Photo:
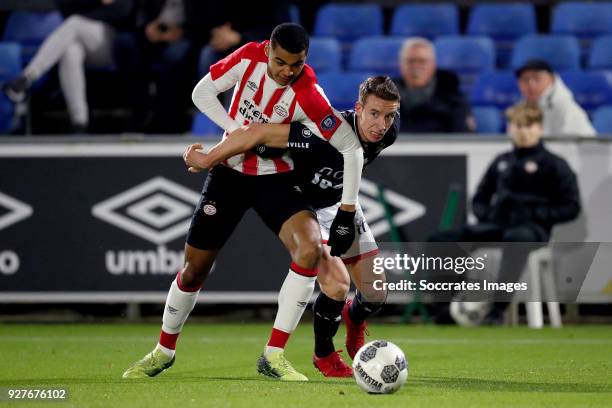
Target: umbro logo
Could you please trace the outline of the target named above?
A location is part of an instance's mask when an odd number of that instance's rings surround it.
[[[0,230],[4,229],[29,217],[33,214],[33,210],[31,206],[23,202],[16,199],[16,198],[0,192]]]
[[[175,315],[179,310],[169,305],[167,307],[168,312],[173,315]]]
[[[200,194],[177,183],[162,177],[155,177],[105,200],[93,206],[92,213],[95,217],[155,244],[162,245],[186,234],[194,208],[200,199]]]
[[[343,226],[339,226],[336,231],[336,233],[343,236],[349,234],[349,227]]]
[[[251,81],[248,81],[246,87],[247,85],[247,88],[254,92],[256,92],[258,88],[258,86],[255,82]]]

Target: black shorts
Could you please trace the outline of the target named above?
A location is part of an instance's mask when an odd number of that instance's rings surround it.
[[[247,210],[252,207],[267,226],[277,235],[285,221],[298,212],[304,210],[315,212],[295,186],[293,174],[289,173],[256,176],[246,175],[222,165],[213,168],[208,174],[199,203],[195,210],[187,236],[187,243],[195,248],[208,250],[221,248],[225,243]]]

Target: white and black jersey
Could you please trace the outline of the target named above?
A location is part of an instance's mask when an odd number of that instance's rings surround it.
[[[299,186],[306,198],[315,209],[331,206],[340,201],[342,193],[343,181],[343,156],[327,142],[313,135],[309,128],[298,122],[292,122],[288,143],[288,149],[294,163],[294,172],[298,180]],[[393,123],[379,142],[373,143],[367,143],[360,139],[364,153],[364,167],[371,163],[378,156],[381,151],[395,142],[399,132],[399,116],[397,112]],[[355,112],[351,110],[342,112],[343,118],[350,124],[354,132],[358,135]]]

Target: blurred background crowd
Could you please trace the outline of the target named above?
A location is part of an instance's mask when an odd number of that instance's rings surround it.
[[[308,60],[332,104],[339,109],[353,108],[359,83],[370,74],[387,74],[400,85],[402,130],[406,136],[423,133],[470,133],[493,134],[505,131],[504,109],[521,99],[539,105],[544,112],[545,136],[612,134],[612,2],[431,2],[423,3],[392,1],[375,3],[311,1],[268,1],[255,4],[198,0],[34,0],[2,2],[0,13],[0,82],[4,91],[0,97],[0,132],[4,134],[108,134],[132,132],[156,134],[219,134],[219,129],[192,106],[190,94],[197,81],[207,73],[210,65],[247,42],[265,40],[275,25],[287,21],[302,23],[312,36]]]

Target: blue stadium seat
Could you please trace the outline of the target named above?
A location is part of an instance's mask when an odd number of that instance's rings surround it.
[[[612,3],[608,2],[566,2],[558,5],[554,10],[552,16],[551,32],[557,34],[568,34],[573,35],[581,39],[592,39],[600,34],[612,33]]]
[[[455,71],[460,74],[472,74],[482,72],[492,71],[495,67],[493,42],[490,38],[484,37],[450,36],[442,36],[435,39],[436,58],[439,67]]]
[[[21,48],[18,43],[6,42],[0,42],[0,87],[8,80],[12,79],[19,75],[22,66],[21,61]],[[13,130],[14,105],[3,92],[0,92],[0,133],[7,133]]]
[[[359,5],[361,4],[328,4],[321,7],[318,11],[313,32],[314,36],[329,36],[337,38],[340,42],[352,42],[361,37],[383,35],[383,14],[380,6],[373,4]]]
[[[454,35],[459,33],[459,15],[457,5],[449,3],[441,3],[439,4],[425,4],[403,5],[396,8],[393,15],[391,24],[390,35],[395,36],[403,36],[408,37],[415,36],[426,37],[432,39],[441,35]]]
[[[292,5],[289,5],[289,16],[290,20],[292,23],[301,24],[301,19],[300,10],[298,6],[294,4],[290,4]]]
[[[56,11],[47,12],[14,11],[10,15],[7,21],[3,37],[3,41],[11,41],[20,43],[22,47],[22,61],[24,65],[31,60],[40,45],[48,35],[52,32],[62,23],[63,19],[60,13]]]
[[[341,60],[342,56],[340,44],[335,38],[327,37],[311,37],[307,59],[307,63],[315,70],[317,74],[324,72],[336,72],[341,70]]]
[[[548,62],[556,71],[571,70],[580,70],[580,50],[578,42],[576,38],[571,36],[553,35],[527,35],[518,40],[515,45],[512,56],[511,65],[513,69],[517,69],[530,59],[540,59]]]
[[[438,67],[454,71],[460,77],[462,91],[467,94],[470,90],[476,75],[482,72],[487,72],[495,70],[495,54],[493,42],[490,38],[486,37],[450,36],[441,36],[436,39],[434,43],[436,51],[436,56]]]
[[[361,39],[354,43],[350,56],[348,66],[348,70],[355,72],[367,72],[395,77],[399,77],[398,55],[404,39],[395,37],[372,37]]]
[[[224,131],[213,122],[205,115],[200,112],[198,112],[194,118],[192,125],[192,134],[199,136],[208,136],[212,135],[217,136],[221,136]]]
[[[327,97],[334,108],[341,110],[353,109],[358,98],[359,86],[370,74],[366,73],[343,72],[341,73],[324,73],[318,76],[318,83],[324,91]]]
[[[598,133],[605,134],[612,137],[612,105],[606,105],[608,106],[603,106],[596,110],[593,116],[593,125]]]
[[[471,35],[482,35],[491,37],[495,42],[498,66],[505,69],[509,64],[513,45],[515,40],[524,35],[533,34],[537,33],[535,11],[533,5],[526,3],[509,3],[507,4],[478,4],[473,7],[470,13],[467,27],[466,34]]]
[[[504,71],[491,72],[483,73],[478,76],[473,84],[470,96],[470,101],[472,105],[493,105],[500,109],[504,109],[518,101],[521,97],[516,78],[512,72]]]
[[[477,106],[472,108],[472,112],[475,118],[476,124],[476,132],[480,134],[499,134],[502,130],[502,120],[500,112],[495,106]]]
[[[612,33],[612,3],[606,2],[568,2],[559,4],[552,12],[551,33],[573,35],[577,37],[580,43],[581,49],[581,61],[586,63],[593,39],[597,36],[609,33]]]
[[[605,105],[612,105],[612,72],[606,71],[599,72],[579,71],[561,72],[561,76],[566,85],[570,88],[574,95],[576,102],[583,107],[586,111],[590,113],[599,107]]]
[[[587,65],[589,69],[612,69],[612,34],[599,37],[593,42],[591,47],[590,54]]]
[[[14,42],[0,42],[0,83],[14,78],[19,75],[22,67],[21,60],[21,48],[19,44]]]

